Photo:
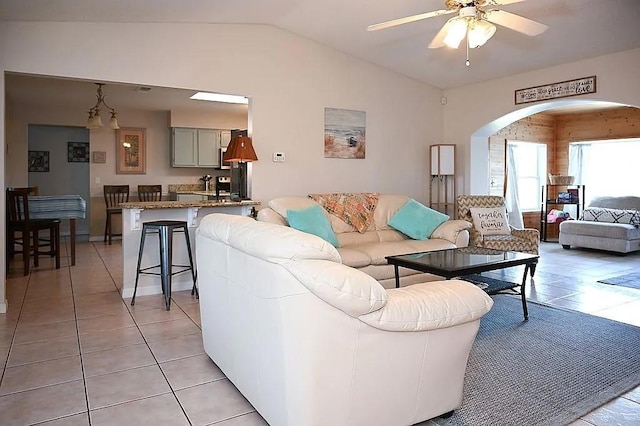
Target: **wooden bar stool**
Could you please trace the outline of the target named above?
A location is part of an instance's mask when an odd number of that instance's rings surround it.
[[[160,275],[162,288],[165,300],[166,310],[170,310],[171,296],[171,288],[172,276],[184,272],[190,271],[193,279],[193,285],[191,294],[199,297],[198,290],[196,284],[196,274],[193,262],[188,229],[186,221],[161,220],[143,223],[137,267],[135,285],[131,305],[135,305],[135,298],[140,274],[155,275]],[[159,239],[160,264],[148,267],[141,268],[141,264],[146,237],[147,233],[154,234],[158,233]],[[173,232],[183,232],[185,236],[185,240],[189,259],[189,265],[172,265],[173,243]],[[160,272],[149,272],[149,269],[160,268]],[[174,272],[172,269],[175,266],[183,269]]]
[[[114,236],[122,236],[122,233],[113,233],[112,228],[112,215],[118,215],[122,216],[122,209],[117,206],[121,203],[129,201],[129,185],[104,185],[103,188],[104,197],[106,208],[106,217],[104,239],[106,243],[108,239],[108,244],[111,245],[113,235]]]

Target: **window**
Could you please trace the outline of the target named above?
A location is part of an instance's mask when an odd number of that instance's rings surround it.
[[[520,211],[524,212],[531,211],[540,211],[540,205],[541,187],[546,184],[547,176],[547,148],[546,144],[508,141],[508,156],[512,155],[513,159],[508,158],[508,163],[515,170],[507,171],[510,179],[515,173],[516,189],[517,197]],[[507,199],[511,195],[507,191]]]
[[[569,175],[576,176],[576,184],[585,184],[585,201],[587,205],[595,196],[640,196],[638,161],[640,157],[640,139],[621,139],[617,140],[582,142],[570,143],[569,148]]]

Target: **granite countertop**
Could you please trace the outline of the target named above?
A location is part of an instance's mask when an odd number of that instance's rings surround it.
[[[243,206],[255,206],[260,205],[260,202],[251,200],[235,201],[220,201],[210,200],[208,201],[192,201],[188,202],[184,201],[168,201],[146,202],[134,202],[120,203],[119,206],[124,209],[161,209],[184,208],[190,208],[194,207],[203,208],[228,207]]]

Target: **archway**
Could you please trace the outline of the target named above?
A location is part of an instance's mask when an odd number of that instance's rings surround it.
[[[592,100],[557,100],[529,106],[507,114],[492,121],[481,127],[473,133],[470,138],[470,158],[476,159],[484,158],[488,161],[471,161],[469,167],[469,172],[470,180],[468,194],[478,195],[488,194],[490,183],[489,156],[489,145],[487,142],[489,137],[501,129],[521,119],[543,112],[565,108],[587,108],[591,109],[600,108],[623,107],[628,105],[612,102],[608,102]]]

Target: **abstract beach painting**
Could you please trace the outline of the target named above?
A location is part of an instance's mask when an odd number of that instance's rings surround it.
[[[366,123],[366,113],[362,111],[330,108],[325,108],[324,158],[331,158],[358,159],[365,159],[366,143],[365,135]]]

